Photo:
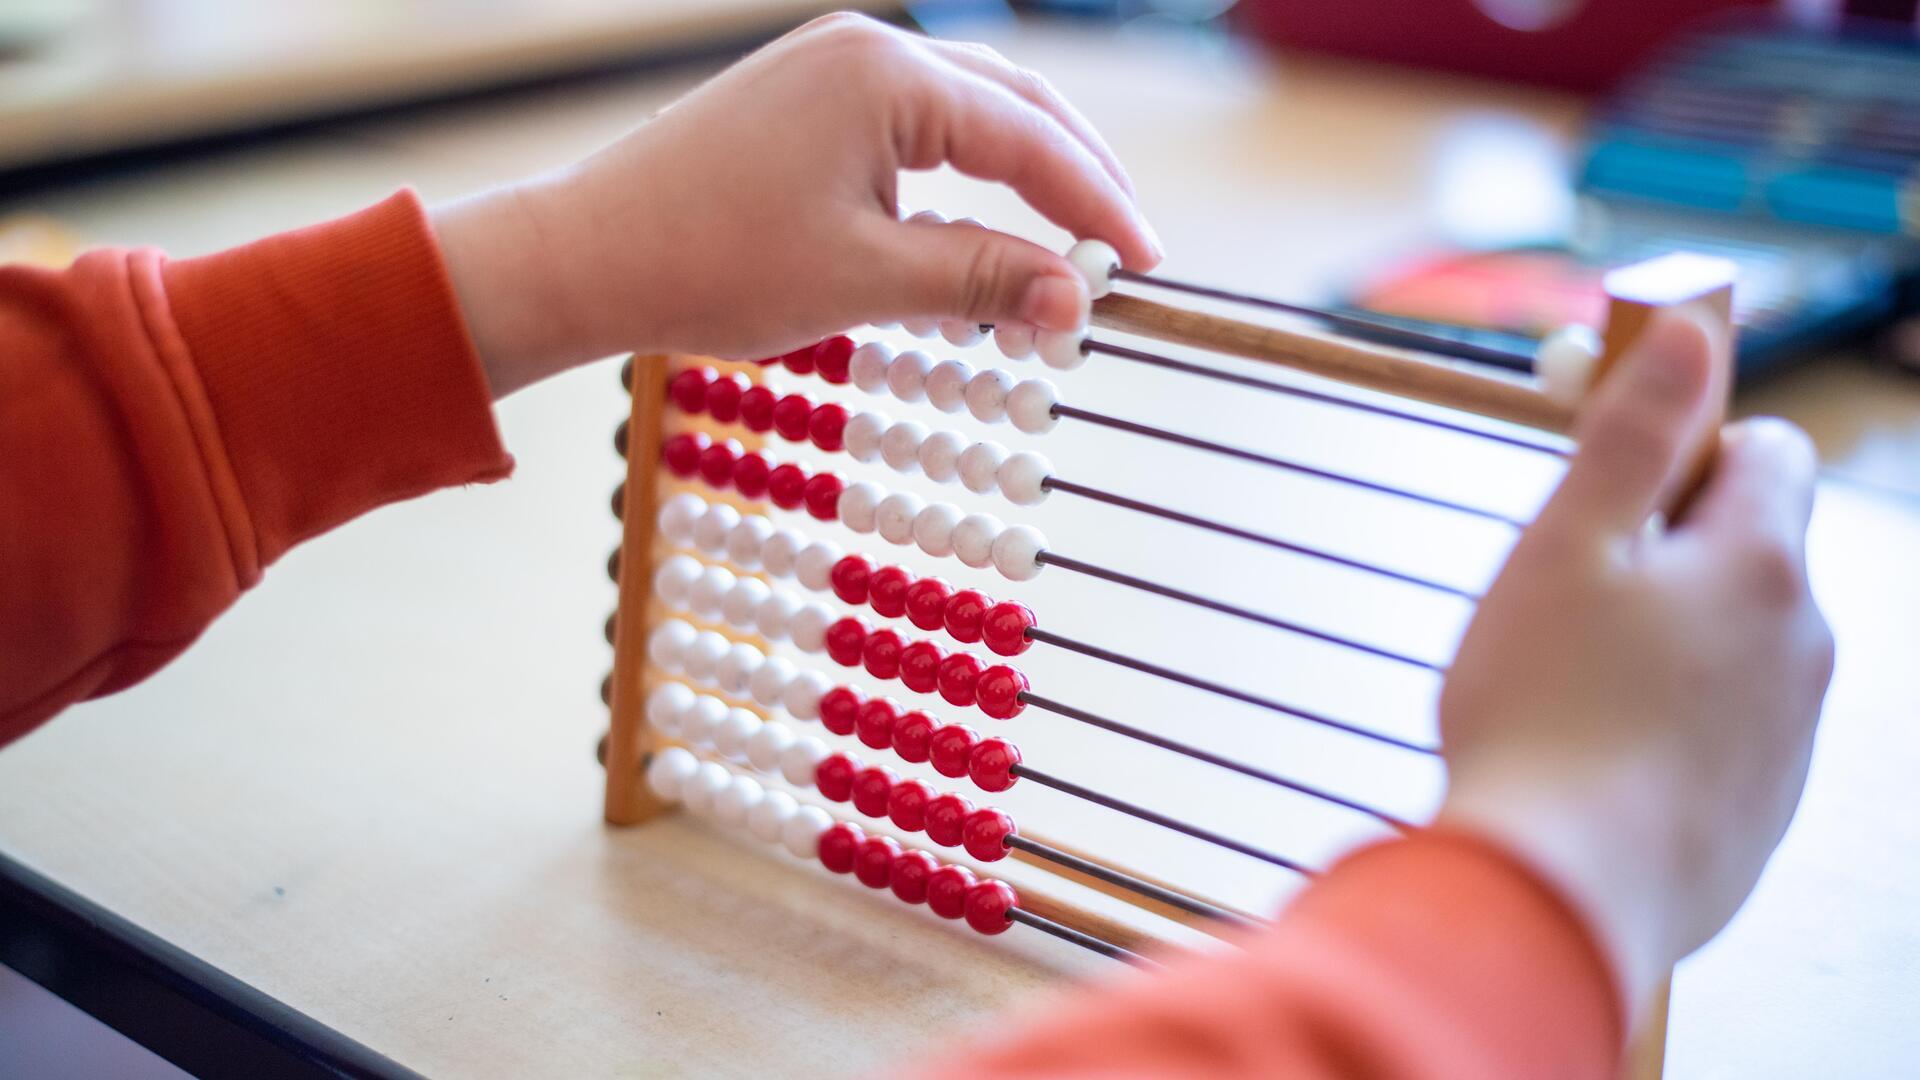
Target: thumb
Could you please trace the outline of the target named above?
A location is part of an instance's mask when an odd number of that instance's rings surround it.
[[[1085,324],[1090,300],[1084,280],[1066,259],[1028,241],[973,224],[910,222],[886,223],[882,244],[882,263],[896,268],[882,302],[887,318],[932,317],[962,319],[979,323],[1023,322],[1045,329],[1068,331]]]

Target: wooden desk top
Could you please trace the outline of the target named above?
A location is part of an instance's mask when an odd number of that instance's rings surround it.
[[[596,689],[609,661],[600,626],[614,596],[601,568],[617,534],[605,501],[621,470],[606,441],[625,406],[610,366],[601,364],[510,399],[500,416],[520,469],[513,482],[394,506],[289,556],[182,660],[135,691],[80,708],[0,755],[0,848],[376,1050],[432,1075],[829,1073],[913,1058],[1050,990],[1062,974],[1100,976],[1110,970],[1041,941],[985,943],[685,821],[614,833],[600,826],[593,744],[605,724]],[[1886,1075],[1920,1058],[1920,806],[1907,796],[1920,769],[1920,683],[1912,661],[1920,640],[1920,389],[1838,359],[1769,388],[1757,402],[1812,421],[1833,470],[1856,478],[1823,491],[1813,542],[1816,584],[1839,635],[1840,666],[1805,808],[1758,893],[1728,933],[1680,972],[1670,1044],[1670,1076]],[[1410,242],[1429,222],[1424,180],[1448,137],[1490,123],[1557,141],[1576,115],[1573,103],[1486,85],[1312,62],[1279,67],[1177,46],[1028,31],[1003,47],[1053,77],[1113,139],[1179,266],[1255,289],[1300,295]],[[94,182],[35,203],[92,240],[204,251],[359,206],[406,182],[439,199],[567,160],[609,138],[701,75],[693,71],[337,129],[147,174]],[[906,198],[1054,238],[1006,199],[941,174],[911,178]]]

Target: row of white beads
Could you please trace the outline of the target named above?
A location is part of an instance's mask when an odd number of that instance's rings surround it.
[[[645,774],[650,789],[662,799],[680,801],[688,810],[734,828],[743,828],[764,842],[781,845],[795,857],[810,861],[818,857],[818,838],[836,822],[823,808],[801,803],[785,792],[767,790],[758,780],[713,761],[703,761],[683,747],[668,747],[655,754]]]
[[[857,348],[849,360],[849,376],[854,385],[872,395],[887,393],[904,402],[926,401],[944,413],[958,413],[965,410],[983,423],[1011,422],[1016,429],[1033,435],[1050,431],[1059,420],[1051,411],[1060,399],[1057,386],[1043,378],[1017,380],[1004,369],[988,368],[977,371],[964,361],[953,359],[937,362],[927,353],[915,349],[897,354],[883,342],[870,342]]]
[[[969,441],[961,432],[950,430],[931,431],[926,425],[911,420],[895,421],[881,413],[865,410],[849,419],[844,430],[844,448],[858,462],[882,461],[893,470],[906,476],[919,472],[944,485],[959,479],[967,489],[983,496],[1000,492],[1016,505],[1031,506],[1044,501],[1048,493],[1044,483],[1052,474],[1052,464],[1045,456],[1033,451],[1010,452],[1002,444],[989,440]]]
[[[826,743],[817,737],[803,736],[779,721],[765,720],[748,710],[730,707],[718,697],[697,693],[680,682],[665,682],[653,691],[647,702],[647,719],[657,731],[697,747],[710,748],[723,757],[746,763],[760,772],[779,775],[795,787],[814,787],[817,767],[831,752]]]
[[[782,657],[770,657],[750,643],[736,642],[716,632],[699,630],[681,619],[663,620],[648,636],[649,659],[660,668],[735,695],[747,695],[761,705],[782,707],[798,720],[818,719],[820,698],[835,684],[822,671],[803,669]]]
[[[655,594],[669,607],[708,618],[722,618],[730,625],[744,631],[757,631],[772,641],[787,639],[806,653],[824,652],[826,628],[841,616],[831,607],[818,601],[805,601],[787,590],[772,588],[756,577],[742,577],[723,566],[708,566],[686,555],[675,555],[664,561],[655,573]],[[745,688],[752,671],[739,672],[738,689],[725,679],[721,685],[731,693]],[[715,656],[716,666],[723,657]]]

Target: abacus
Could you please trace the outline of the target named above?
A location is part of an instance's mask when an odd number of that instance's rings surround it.
[[[612,502],[624,535],[608,566],[619,587],[607,699],[605,818],[639,824],[675,806],[987,936],[1024,926],[1111,958],[1142,964],[1203,934],[1230,939],[1348,845],[1411,828],[1443,784],[1431,716],[1449,642],[1479,596],[1472,573],[1448,572],[1448,553],[1473,552],[1489,577],[1527,520],[1529,506],[1467,497],[1395,476],[1395,466],[1468,459],[1490,475],[1519,474],[1534,506],[1564,466],[1581,396],[1662,306],[1688,305],[1730,324],[1732,267],[1683,254],[1613,272],[1605,334],[1571,328],[1540,343],[1532,381],[1471,366],[1487,349],[1341,314],[1121,270],[1109,246],[1082,241],[1070,254],[1094,297],[1088,330],[1067,334],[927,320],[899,327],[949,356],[841,335],[772,359],[737,363],[685,356],[629,360],[621,372],[632,410],[614,438],[628,471]],[[1104,405],[1101,387],[1123,377],[1153,380],[1148,399],[1190,422]],[[1417,432],[1417,460],[1367,461],[1368,432]],[[1355,427],[1300,451],[1267,446],[1281,430],[1319,431],[1330,416]],[[1213,470],[1232,470],[1237,506],[1206,505]],[[1179,804],[1156,779],[1177,771],[1206,797]],[[1119,836],[1124,855],[1063,839],[1089,830]],[[1427,648],[1384,642],[1380,629],[1411,621]],[[1038,357],[1065,385],[998,366]],[[990,333],[1001,356],[978,367],[955,353],[978,353]],[[1309,490],[1333,503],[1296,515]],[[1634,1071],[1659,1073],[1658,1043]],[[1271,313],[1259,323],[1206,307]],[[1249,807],[1279,825],[1247,826]]]

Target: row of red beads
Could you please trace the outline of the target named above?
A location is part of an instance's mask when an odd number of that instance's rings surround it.
[[[789,371],[800,375],[817,374],[830,383],[843,384],[849,381],[849,361],[857,346],[851,338],[837,334],[813,345],[804,346],[791,352],[774,357],[753,361],[760,366],[784,365]]]
[[[837,520],[839,499],[845,484],[839,475],[826,471],[810,474],[794,463],[773,464],[761,453],[746,453],[736,440],[716,442],[702,432],[681,432],[670,437],[662,444],[662,461],[670,473],[682,479],[700,478],[717,489],[733,488],[747,499],[767,498],[784,510],[804,509],[814,518],[825,521]]]
[[[929,714],[920,710],[907,711],[889,698],[868,698],[854,687],[842,685],[829,689],[820,699],[820,721],[827,730],[840,735],[855,734],[863,744],[876,749],[890,749],[908,763],[930,763],[936,772],[949,777],[968,777],[984,791],[1004,791],[1017,781],[1011,768],[1022,760],[1017,747],[1001,737],[982,739],[973,729],[961,724],[940,724]]]
[[[944,847],[963,846],[970,855],[982,861],[997,861],[1007,854],[1007,839],[1017,831],[1012,818],[1004,812],[992,807],[975,808],[968,799],[955,793],[940,794],[930,785],[918,779],[904,779],[886,766],[866,764],[848,752],[837,752],[823,759],[816,768],[815,785],[823,797],[835,802],[849,802],[864,816],[889,819],[898,827],[909,832],[925,832],[929,839]]]
[[[712,368],[685,368],[669,382],[669,397],[680,410],[693,415],[704,411],[720,422],[739,422],[754,433],[772,431],[791,442],[811,442],[823,451],[838,451],[844,448],[844,431],[850,412],[838,403],[817,404],[805,395],[794,393],[781,396],[769,387],[751,385],[740,375],[719,376]]]
[[[838,822],[822,832],[817,845],[820,863],[834,873],[852,873],[861,883],[875,889],[889,888],[897,898],[912,904],[926,903],[934,913],[948,919],[965,919],[971,928],[986,935],[1001,933],[1011,925],[1010,911],[1019,905],[1016,892],[1004,882],[978,878],[966,867],[942,863],[927,852],[906,849],[889,837],[869,835],[851,823]]]
[[[929,640],[911,641],[897,631],[885,628],[875,630],[857,616],[845,616],[826,627],[825,650],[833,660],[845,667],[861,666],[876,679],[897,679],[915,693],[937,693],[949,703],[958,706],[976,705],[987,716],[1005,720],[1020,714],[1026,706],[1022,696],[1030,687],[1023,673],[1007,665],[984,666],[978,658],[964,652],[948,652]]]
[[[1024,653],[1032,643],[1026,634],[1038,624],[1032,610],[1014,601],[996,601],[976,590],[955,590],[940,577],[917,578],[900,566],[877,567],[865,556],[850,553],[835,563],[829,576],[833,593],[847,604],[869,604],[877,614],[891,618],[905,615],[915,626],[925,630],[943,630],[956,640],[967,644],[982,642],[997,655],[1012,656]]]

